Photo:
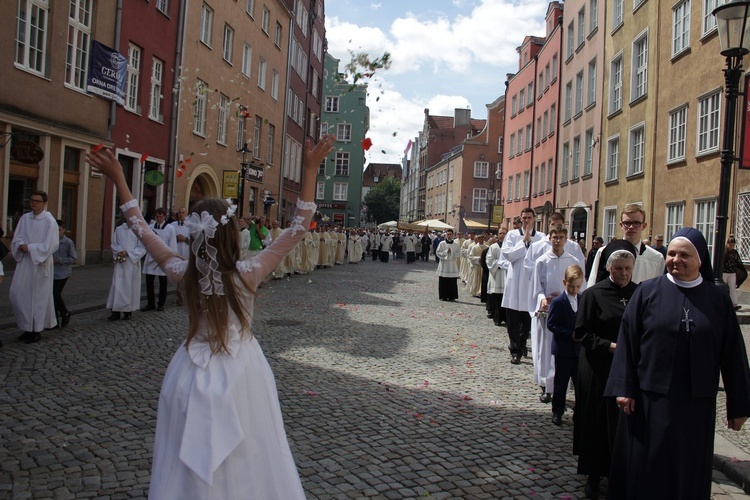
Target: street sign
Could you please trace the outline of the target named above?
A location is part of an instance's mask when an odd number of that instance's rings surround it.
[[[275,199],[272,197],[267,197],[264,201],[264,205],[269,206],[274,204],[275,203]]]

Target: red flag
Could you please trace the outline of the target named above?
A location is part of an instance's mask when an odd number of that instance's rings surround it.
[[[409,141],[404,152],[404,155],[408,155],[409,152],[413,144],[413,142],[414,141],[410,140]]]

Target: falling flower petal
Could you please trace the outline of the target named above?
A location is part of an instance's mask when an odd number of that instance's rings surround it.
[[[92,147],[92,152],[97,152],[103,148],[105,146],[101,143]]]
[[[140,159],[141,163],[145,163],[149,156],[149,154],[147,153],[143,153]]]
[[[365,151],[369,150],[372,145],[372,140],[369,138],[367,138],[362,141],[362,147]]]

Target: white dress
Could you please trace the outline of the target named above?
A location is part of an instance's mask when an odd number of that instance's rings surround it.
[[[273,374],[257,340],[247,331],[242,332],[240,320],[231,312],[228,319],[228,348],[231,354],[213,355],[208,344],[199,340],[202,327],[187,349],[183,343],[171,360],[163,382],[159,400],[149,499],[207,500],[244,499],[305,499],[304,494],[285,431]],[[267,248],[248,260],[238,262],[233,277],[239,300],[251,319],[254,305],[253,291],[305,235],[316,205],[298,202],[299,213],[288,228]],[[159,261],[171,252],[151,230],[143,230],[139,209],[130,207],[126,215],[130,223],[137,222],[133,229],[141,238],[148,251]],[[162,265],[172,281],[180,282],[188,263],[176,257],[169,257]]]

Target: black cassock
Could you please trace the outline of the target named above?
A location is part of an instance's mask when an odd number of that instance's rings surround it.
[[[727,418],[750,416],[750,372],[743,339],[731,300],[709,280],[691,288],[679,287],[665,275],[642,283],[632,298],[623,318],[614,361],[605,394],[633,398],[636,402],[634,415],[621,415],[618,427],[609,482],[608,498],[710,499],[717,391],[721,372],[727,398]]]
[[[616,430],[619,410],[614,399],[603,397],[605,386],[610,372],[613,356],[609,351],[610,343],[616,342],[622,316],[628,302],[638,286],[632,282],[621,288],[608,278],[597,283],[582,294],[576,318],[575,337],[580,341],[583,348],[579,357],[578,382],[575,388],[575,399],[573,453],[579,456],[577,473],[598,476],[607,476],[610,468],[610,458]]]
[[[488,287],[489,270],[486,261],[486,257],[489,247],[487,247],[482,251],[480,259],[480,264],[482,269],[481,282],[481,287],[480,298],[482,303],[487,303],[488,299],[488,295],[487,291]]]

